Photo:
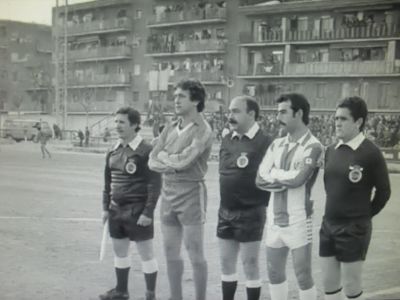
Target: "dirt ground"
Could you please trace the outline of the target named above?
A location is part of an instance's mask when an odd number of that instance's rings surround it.
[[[29,143],[0,145],[0,202],[0,300],[36,300],[97,299],[98,295],[114,285],[113,259],[111,245],[107,246],[105,261],[99,262],[99,252],[102,228],[100,220],[101,210],[101,196],[103,177],[104,155],[97,154],[55,152],[53,160],[42,160],[39,152],[38,145]],[[391,201],[381,214],[374,219],[374,231],[371,246],[365,266],[364,279],[365,292],[369,299],[400,299],[400,204],[398,200],[400,193],[400,175],[391,175],[393,191]],[[218,171],[216,163],[211,163],[206,180],[209,195],[208,208],[208,218],[206,226],[206,253],[209,265],[208,300],[221,299],[220,288],[219,254],[215,230],[218,204]],[[320,177],[313,192],[316,210],[314,222],[314,233],[313,270],[317,287],[321,297],[321,274],[319,269],[317,252],[318,232],[324,204],[324,193]],[[165,300],[169,297],[158,215],[156,211],[156,234],[154,242],[160,268],[157,291],[159,299]],[[132,244],[132,257],[133,265],[129,283],[131,299],[140,299],[144,294],[144,282],[137,253]],[[194,299],[192,276],[189,261],[184,250],[185,261],[184,290],[185,299]],[[263,284],[262,299],[269,299],[264,250],[263,246],[260,254]],[[297,299],[293,272],[290,259],[288,269],[291,299]],[[236,299],[246,299],[243,274],[239,264],[240,282],[237,293]]]

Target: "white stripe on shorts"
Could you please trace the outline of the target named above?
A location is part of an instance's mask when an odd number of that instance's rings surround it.
[[[200,181],[199,184],[199,197],[201,213],[201,221],[204,222],[205,222],[206,214],[205,207],[206,195],[206,191],[204,183]]]

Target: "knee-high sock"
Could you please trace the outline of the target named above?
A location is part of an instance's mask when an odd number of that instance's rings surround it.
[[[208,273],[208,268],[206,260],[201,262],[197,262],[192,264],[193,270],[193,277],[195,286],[195,290],[196,300],[205,300],[206,298],[207,281]]]
[[[172,299],[181,300],[183,296],[182,295],[182,278],[183,274],[184,264],[183,260],[179,259],[181,260],[167,260],[167,270],[170,289],[171,297]]]
[[[236,291],[238,278],[237,273],[233,273],[235,274],[228,275],[222,274],[221,277],[222,284],[221,284],[223,300],[233,300]]]
[[[258,300],[260,299],[261,289],[261,281],[259,280],[250,280],[252,281],[247,281],[246,284],[247,300]]]
[[[128,290],[128,282],[130,267],[131,261],[130,263],[130,258],[129,256],[127,257],[115,257],[114,260],[114,264],[116,273],[116,277],[117,281],[116,290],[122,292],[127,292]]]
[[[288,298],[288,283],[289,282],[285,281],[279,284],[269,284],[270,293],[271,297],[271,300],[287,300]]]
[[[158,264],[156,260],[152,259],[153,260],[146,261],[142,261],[142,269],[144,274],[146,285],[147,291],[155,292],[156,283],[158,270]]]
[[[314,286],[307,290],[299,290],[299,299],[302,300],[317,300],[317,292],[315,286],[314,284]]]
[[[339,290],[331,292],[326,292],[325,295],[325,300],[343,300],[345,299],[342,292],[342,288],[339,289]]]

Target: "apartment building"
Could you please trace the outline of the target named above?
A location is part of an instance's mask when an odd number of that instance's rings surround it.
[[[310,100],[313,108],[322,110],[333,109],[339,99],[351,95],[359,95],[366,99],[370,108],[379,111],[391,111],[400,109],[400,2],[395,0],[374,1],[370,0],[270,1],[257,1],[244,0],[238,12],[247,18],[240,33],[240,69],[237,77],[243,92],[255,96],[263,107],[270,108],[274,106],[274,100],[281,93],[290,91],[304,93]]]
[[[229,27],[228,12],[237,1],[217,1],[213,0],[203,1],[195,0],[185,1],[173,0],[167,1],[153,0],[153,13],[147,25],[150,31],[147,40],[147,52],[146,56],[152,58],[152,67],[149,73],[150,86],[149,90],[152,100],[160,102],[164,110],[169,111],[173,110],[172,86],[183,78],[196,78],[202,81],[207,88],[208,100],[206,110],[217,110],[225,105],[229,92],[228,83],[232,81],[235,70],[231,68],[227,62],[229,58],[228,50],[229,42],[235,36],[229,36],[227,31]]]
[[[57,82],[60,91],[59,98],[60,112],[65,114],[72,123],[74,118],[79,118],[83,115],[90,115],[98,119],[113,112],[118,108],[124,105],[130,105],[142,110],[144,104],[147,100],[147,81],[145,71],[148,67],[144,58],[145,51],[146,26],[145,15],[152,13],[146,11],[146,7],[152,7],[144,0],[137,1],[125,0],[93,1],[53,8],[53,30],[54,44],[53,48],[54,60],[59,62]],[[66,47],[64,41],[68,41]]]
[[[0,20],[0,109],[3,113],[20,114],[35,113],[33,114],[51,113],[52,107],[51,62],[51,30],[50,26],[6,20]]]

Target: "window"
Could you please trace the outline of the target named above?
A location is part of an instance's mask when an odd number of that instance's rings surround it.
[[[132,97],[132,101],[134,102],[138,102],[140,98],[140,92],[138,91],[133,91]]]
[[[135,76],[139,76],[141,73],[141,65],[139,64],[135,64],[134,67],[134,74]]]
[[[321,82],[316,84],[316,100],[319,101],[324,101],[326,97],[326,91],[327,83]]]
[[[141,19],[143,14],[143,11],[139,9],[137,9],[135,13],[135,19]]]
[[[378,95],[380,95],[380,97],[378,97],[378,108],[388,108],[389,105],[388,104],[389,97],[390,83],[388,82],[380,82],[378,88]]]

